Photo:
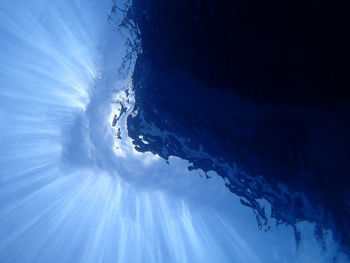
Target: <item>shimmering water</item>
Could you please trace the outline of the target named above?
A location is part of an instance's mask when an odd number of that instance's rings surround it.
[[[325,231],[325,241],[318,241],[313,232],[315,227],[310,223],[300,222],[298,226],[301,231],[301,243],[297,246],[292,227],[283,225],[276,226],[275,220],[270,219],[270,231],[259,231],[254,213],[225,187],[225,182],[212,171],[210,180],[200,176],[201,171],[188,171],[189,162],[173,156],[168,163],[157,155],[137,152],[128,136],[126,122],[134,104],[131,82],[132,68],[121,67],[129,51],[127,40],[133,37],[115,29],[115,22],[108,23],[108,15],[113,3],[107,0],[99,1],[46,1],[42,0],[24,1],[15,0],[0,2],[0,242],[0,262],[163,262],[331,262],[336,256],[340,262],[347,262],[347,258],[339,251],[330,231]],[[270,207],[266,201],[260,200],[268,215]],[[128,61],[133,65],[135,57],[131,56]]]

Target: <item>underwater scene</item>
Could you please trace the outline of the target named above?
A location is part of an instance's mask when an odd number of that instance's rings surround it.
[[[0,263],[217,263],[283,263],[333,263],[350,262],[350,97],[348,72],[350,3],[344,0],[328,1],[226,0],[3,0],[0,4]]]

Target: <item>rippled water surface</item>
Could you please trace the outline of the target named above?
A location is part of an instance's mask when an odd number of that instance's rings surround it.
[[[130,51],[129,41],[138,41],[128,30],[116,30],[116,25],[122,21],[124,13],[119,12],[112,22],[108,19],[113,3],[109,1],[85,1],[75,0],[49,1],[39,0],[31,1],[5,1],[0,2],[0,263],[47,262],[202,262],[331,262],[337,257],[339,262],[349,262],[333,240],[331,231],[324,230],[324,241],[316,240],[313,223],[303,222],[296,224],[301,233],[301,242],[297,244],[292,226],[277,225],[274,219],[269,220],[269,231],[259,230],[254,212],[248,207],[242,205],[239,197],[231,193],[225,185],[225,181],[212,170],[209,180],[201,170],[188,171],[190,163],[177,157],[171,157],[168,162],[157,155],[136,151],[128,134],[126,122],[135,104],[131,78],[137,53]],[[270,206],[268,202],[263,199],[258,200],[269,216]]]

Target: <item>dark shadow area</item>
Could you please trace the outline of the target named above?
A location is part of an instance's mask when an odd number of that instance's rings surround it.
[[[315,231],[322,241],[322,228],[333,229],[336,237],[345,251],[349,253],[350,241],[350,174],[350,104],[348,68],[348,48],[350,44],[347,38],[350,10],[348,1],[291,1],[248,1],[134,0],[128,15],[138,26],[141,36],[142,53],[138,58],[133,77],[136,98],[135,117],[130,116],[128,120],[129,135],[133,138],[138,150],[156,153],[165,158],[174,155],[191,161],[194,168],[200,168],[205,171],[214,170],[227,180],[227,186],[233,192],[245,198],[244,204],[252,207],[256,213],[260,226],[264,227],[266,216],[256,200],[265,197],[272,205],[272,215],[283,223],[294,224],[302,219],[317,223]],[[139,134],[150,144],[145,144],[138,138]],[[284,189],[280,184],[286,185],[290,191]]]

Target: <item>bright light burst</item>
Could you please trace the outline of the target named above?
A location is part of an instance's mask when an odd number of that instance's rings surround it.
[[[135,151],[126,130],[126,117],[132,109],[133,101],[131,96],[126,112],[115,127],[111,126],[113,117],[119,110],[117,102],[125,98],[123,91],[130,82],[130,77],[121,78],[117,71],[127,51],[125,40],[107,21],[107,15],[112,3],[108,1],[52,0],[6,1],[0,2],[0,227],[0,262],[84,262],[246,262],[311,262],[310,259],[318,258],[318,262],[328,262],[337,252],[330,233],[326,234],[327,251],[322,250],[312,233],[312,224],[300,223],[304,239],[297,250],[292,228],[284,226],[274,227],[267,233],[258,230],[254,215],[249,209],[241,205],[238,198],[227,190],[222,179],[214,175],[211,180],[202,179],[198,174],[187,170],[188,162],[177,158],[170,158],[170,165],[160,158],[149,153],[142,154]],[[121,140],[116,140],[117,128],[121,128]]]

